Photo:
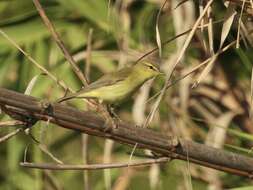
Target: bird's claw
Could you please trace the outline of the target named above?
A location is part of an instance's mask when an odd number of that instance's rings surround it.
[[[117,123],[114,119],[110,118],[107,118],[105,122],[105,125],[104,132],[109,132],[113,130],[113,129],[117,129],[118,128],[118,124]]]

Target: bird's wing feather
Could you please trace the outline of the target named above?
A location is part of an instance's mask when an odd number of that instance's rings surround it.
[[[86,90],[84,91],[89,91],[93,89],[95,89],[106,86],[110,86],[125,79],[130,74],[131,70],[130,68],[125,68],[118,71],[118,72],[107,74],[103,76],[94,82],[92,83],[87,87],[81,90],[81,91]]]
[[[81,89],[75,93],[70,94],[58,100],[57,102],[60,102],[74,98],[88,91],[90,91],[94,89],[97,89],[101,87],[110,86],[124,80],[130,74],[131,70],[130,68],[124,68],[114,73],[111,73],[103,75],[103,76],[94,82],[92,83],[88,86],[82,89]]]

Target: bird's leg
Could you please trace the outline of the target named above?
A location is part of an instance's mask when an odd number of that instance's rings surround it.
[[[110,105],[108,103],[106,106],[108,112],[112,118],[118,120],[116,121],[122,122],[122,121],[119,116],[115,113],[114,109],[115,108]]]
[[[103,104],[100,105],[102,105],[101,108],[103,109],[100,109],[101,113],[105,120],[105,126],[106,126],[104,130],[106,132],[117,128],[117,123],[113,118],[107,106]]]

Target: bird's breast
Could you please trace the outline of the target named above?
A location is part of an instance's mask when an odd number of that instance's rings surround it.
[[[128,97],[133,93],[145,82],[144,80],[140,82],[140,80],[136,80],[132,78],[127,78],[127,79],[120,81],[111,85],[102,86],[102,87],[85,92],[87,93],[82,94],[83,97],[100,99],[101,100],[107,103],[111,103],[109,104],[120,102]]]
[[[84,94],[87,97],[100,99],[104,101],[104,102],[111,103],[118,102],[124,99],[128,96],[131,91],[131,86],[129,89],[129,84],[128,86],[127,81],[121,81],[116,84],[105,86],[91,91]]]

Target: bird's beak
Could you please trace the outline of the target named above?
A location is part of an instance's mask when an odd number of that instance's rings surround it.
[[[160,71],[159,71],[158,75],[162,75],[162,76],[166,74],[164,73]]]

